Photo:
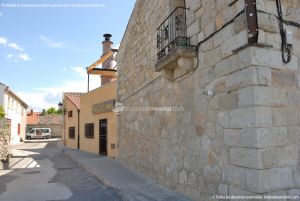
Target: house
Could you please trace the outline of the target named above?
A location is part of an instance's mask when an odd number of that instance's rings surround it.
[[[51,130],[51,136],[60,138],[62,137],[63,127],[63,116],[59,114],[45,114],[42,112],[35,112],[32,110],[28,112],[27,113],[27,131],[28,131],[32,128],[50,128]]]
[[[299,20],[300,5],[298,0],[287,1],[283,0],[280,8],[278,1],[268,0],[240,0],[232,1],[216,0],[212,1],[196,0],[137,0],[119,49],[116,59],[118,63],[117,99],[127,110],[118,115],[119,153],[118,158],[139,172],[197,201],[212,200],[214,195],[289,195],[293,192],[299,196],[299,160],[298,156],[300,119],[299,114],[300,85],[299,74],[300,47]]]
[[[111,34],[104,34],[105,40],[102,42],[103,46],[103,53],[98,61],[87,68],[88,77],[92,75],[101,77],[101,86],[91,91],[89,89],[89,82],[88,85],[88,93],[64,93],[63,104],[65,113],[64,122],[65,128],[64,142],[67,147],[74,148],[100,155],[115,158],[118,153],[118,141],[116,125],[116,114],[113,110],[115,106],[116,94],[116,75],[114,55],[112,48],[113,42],[110,41]],[[102,68],[98,68],[96,67],[102,63]]]
[[[80,109],[80,96],[84,94],[82,93],[72,93],[74,92],[68,93],[67,92],[63,94],[64,117],[64,134],[62,137],[65,146],[76,149],[79,149],[80,145],[79,143],[80,137],[79,133]]]
[[[10,135],[10,143],[12,144],[16,144],[23,140],[25,140],[26,127],[27,121],[27,117],[26,117],[28,105],[19,97],[7,86],[4,84],[0,83],[0,106],[2,106],[4,110],[5,114],[5,118],[7,123],[9,127]]]

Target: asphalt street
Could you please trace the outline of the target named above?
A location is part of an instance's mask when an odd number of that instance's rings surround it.
[[[12,155],[10,162],[6,165],[4,169],[0,169],[0,201],[52,201],[56,200],[61,201],[123,201],[122,196],[119,191],[104,184],[94,176],[84,169],[79,166],[78,163],[70,158],[57,147],[57,140],[49,139],[51,140],[31,140],[17,146],[12,147],[11,151]]]

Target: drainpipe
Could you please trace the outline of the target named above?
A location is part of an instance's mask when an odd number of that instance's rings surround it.
[[[80,148],[80,109],[77,110],[78,114],[78,146],[77,147],[79,151]]]

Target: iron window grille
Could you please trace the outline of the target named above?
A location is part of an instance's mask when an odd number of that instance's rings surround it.
[[[157,45],[158,51],[157,55],[159,61],[161,59],[165,56],[169,54],[168,53],[180,46],[190,46],[190,38],[187,37],[186,13],[187,8],[183,7],[178,7],[173,11],[171,13],[163,22],[157,29]]]
[[[69,138],[71,139],[75,139],[75,127],[69,127]]]
[[[85,124],[85,137],[88,138],[94,138],[94,123],[88,123],[90,124]]]

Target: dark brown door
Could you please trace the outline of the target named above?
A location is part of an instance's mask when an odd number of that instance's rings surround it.
[[[103,119],[99,121],[99,154],[105,156],[107,156],[107,119]]]

